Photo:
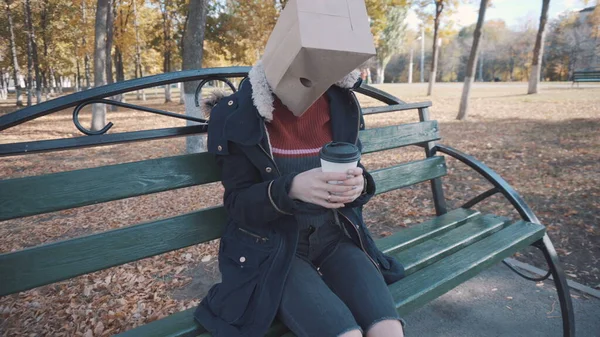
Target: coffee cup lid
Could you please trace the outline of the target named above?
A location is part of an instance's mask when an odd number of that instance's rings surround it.
[[[324,145],[320,151],[320,158],[326,161],[336,163],[348,163],[353,162],[359,160],[361,155],[360,151],[356,145],[350,143],[342,142],[331,142]]]

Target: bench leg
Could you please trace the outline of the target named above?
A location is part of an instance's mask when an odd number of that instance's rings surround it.
[[[558,259],[558,257],[554,247],[547,234],[543,238],[543,239],[536,243],[535,245],[542,250],[543,253],[550,268],[557,291],[559,299],[563,324],[563,337],[575,337],[575,325],[573,308],[566,276],[562,267]]]

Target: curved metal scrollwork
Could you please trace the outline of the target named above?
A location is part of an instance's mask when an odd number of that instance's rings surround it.
[[[87,135],[100,135],[105,133],[114,125],[112,122],[108,122],[102,129],[95,131],[89,130],[82,126],[78,119],[81,109],[89,104],[100,103],[111,105],[143,111],[170,117],[193,121],[205,125],[207,124],[207,120],[203,119],[156,109],[135,105],[107,99],[93,99],[78,104],[73,112],[73,122],[78,130]]]
[[[221,81],[227,84],[234,94],[237,90],[233,84],[229,79],[217,76],[214,76],[201,80],[196,89],[194,98],[195,106],[198,107],[200,106],[200,102],[199,97],[203,86],[212,81]]]

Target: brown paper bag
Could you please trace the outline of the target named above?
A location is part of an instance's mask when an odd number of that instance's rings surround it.
[[[262,60],[267,80],[273,91],[280,99],[296,116],[299,116],[331,86],[375,54],[375,50],[364,0],[290,0],[281,14],[268,41]]]

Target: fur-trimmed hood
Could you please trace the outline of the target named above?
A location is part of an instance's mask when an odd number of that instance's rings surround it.
[[[273,91],[267,81],[266,75],[260,59],[251,69],[248,74],[248,79],[252,87],[252,100],[254,105],[259,113],[265,120],[269,122],[273,119],[274,101]],[[221,99],[227,96],[226,92],[219,90],[214,90],[208,98],[204,99],[201,104],[201,108],[204,115],[209,116],[212,109]],[[356,84],[360,77],[360,70],[354,70],[335,83],[336,86],[347,89],[353,88]]]

